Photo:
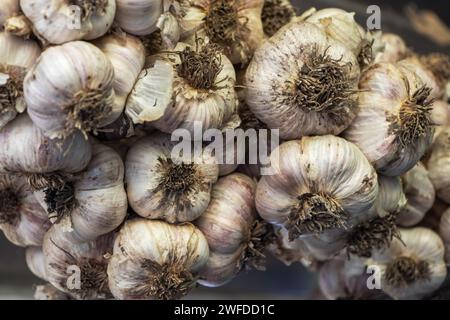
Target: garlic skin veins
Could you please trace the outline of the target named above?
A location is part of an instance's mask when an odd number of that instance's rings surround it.
[[[363,74],[360,81],[359,102],[359,110],[356,118],[344,133],[344,138],[356,144],[374,166],[379,173],[389,176],[398,176],[407,172],[420,160],[432,143],[434,128],[431,119],[432,100],[429,95],[431,91],[415,73],[410,72],[406,74],[395,65],[386,63],[379,63],[368,68]]]
[[[55,288],[78,300],[104,299],[112,296],[108,287],[108,280],[107,271],[108,257],[112,252],[112,248],[114,239],[114,235],[110,234],[97,238],[94,242],[78,243],[72,238],[71,234],[66,232],[60,225],[53,225],[45,236],[42,249],[45,258],[46,280],[50,282]],[[71,275],[78,272],[80,281],[79,288]]]
[[[33,40],[26,40],[9,34],[5,32],[0,31],[0,129],[2,129],[5,125],[16,117],[18,113],[23,113],[27,107],[23,96],[23,82],[27,69],[31,68],[41,53],[38,43]]]
[[[356,57],[348,48],[338,42],[328,38],[324,32],[313,24],[305,22],[292,22],[285,26],[257,50],[247,69],[245,80],[246,92],[246,102],[256,117],[272,129],[279,129],[281,138],[287,140],[297,139],[307,135],[315,135],[338,134],[348,127],[356,115],[357,90],[360,71]],[[325,96],[318,96],[315,92],[326,92],[331,93]]]
[[[255,268],[259,270],[264,270],[264,253],[266,238],[271,227],[258,220],[254,202],[254,196],[256,189],[256,183],[249,177],[239,173],[234,173],[220,179],[214,186],[212,192],[212,198],[209,206],[199,219],[195,221],[195,225],[202,231],[206,238],[210,249],[210,256],[207,264],[200,274],[199,283],[204,286],[211,287],[221,286],[229,282],[244,268]]]
[[[377,175],[374,169],[356,146],[341,138],[328,135],[329,136],[304,137],[300,140],[285,142],[271,153],[271,163],[274,174],[262,177],[257,186],[256,199],[256,208],[262,218],[272,224],[285,226],[289,231],[289,237],[291,241],[301,236],[320,234],[326,230],[345,229],[349,227],[349,223],[372,207],[378,194]]]
[[[114,80],[114,67],[104,53],[92,44],[80,41],[75,41],[58,46],[51,47],[43,52],[38,61],[25,77],[24,86],[24,92],[30,117],[37,126],[46,132],[50,138],[60,137],[68,134],[77,129],[86,132],[105,126],[115,121],[121,114],[123,107],[115,103]]]
[[[226,55],[233,64],[247,64],[250,60],[255,50],[260,46],[264,39],[264,35],[261,17],[264,0],[179,0],[182,11],[179,15],[179,23],[182,30],[181,37],[181,41],[194,45],[196,41],[196,37],[203,38],[207,37],[214,43],[220,46]]]
[[[153,33],[157,28],[157,24],[159,17],[163,14],[164,4],[165,0],[138,0],[134,1],[126,0],[116,0],[117,6],[117,10],[116,21],[121,28],[128,33],[139,36],[144,36]]]
[[[450,178],[448,174],[450,167],[450,127],[445,127],[438,136],[435,141],[432,148],[431,155],[427,163],[427,167],[429,172],[429,176],[432,183],[435,189],[437,197],[442,200],[449,204],[450,204]]]
[[[16,177],[6,174],[0,174],[0,229],[8,240],[12,243],[18,246],[38,246],[42,244],[43,238],[46,232],[51,227],[46,213],[34,196],[28,185],[23,177]]]
[[[132,146],[128,153],[126,161],[126,178],[127,192],[130,205],[137,214],[148,219],[162,219],[171,223],[192,221],[199,217],[206,209],[210,201],[211,186],[218,180],[218,167],[214,157],[202,151],[198,158],[182,160],[171,158],[171,153],[176,143],[171,141],[171,136],[163,134],[157,134],[150,137],[144,137]]]
[[[403,187],[406,195],[407,201],[406,207],[400,211],[396,222],[401,226],[406,227],[410,227],[416,225],[423,219],[425,215],[432,207],[435,199],[435,191],[427,170],[423,164],[419,162],[416,166],[406,173],[402,178]]]
[[[129,300],[175,299],[184,296],[194,287],[198,273],[206,264],[209,254],[208,244],[203,234],[190,223],[175,225],[170,224],[160,221],[145,220],[140,218],[127,221],[121,229],[115,241],[113,253],[108,266],[109,285],[112,293],[116,299]]]
[[[112,26],[116,11],[116,0],[110,0],[89,1],[77,0],[54,0],[50,2],[47,0],[20,0],[20,5],[23,12],[32,23],[37,33],[47,41],[53,44],[61,44],[72,41],[81,40],[92,40],[103,36]]]

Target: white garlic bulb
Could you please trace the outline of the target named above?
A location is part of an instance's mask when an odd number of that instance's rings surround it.
[[[116,20],[119,26],[125,31],[131,34],[141,36],[149,35],[150,34],[157,30],[157,23],[159,18],[163,13],[164,5],[163,3],[167,0],[137,0],[133,1],[127,0],[116,0],[117,4],[117,11]]]
[[[15,118],[18,113],[23,113],[27,109],[23,95],[23,80],[27,70],[35,63],[41,52],[38,43],[32,40],[27,40],[8,34],[5,32],[0,32],[0,129],[4,127],[8,122]]]
[[[43,177],[40,190],[35,194],[41,204],[45,207],[52,222],[65,226],[65,231],[69,233],[74,240],[82,242],[91,241],[114,230],[124,221],[128,209],[127,197],[124,186],[124,165],[119,155],[109,147],[96,143],[93,147],[93,153],[92,158],[85,170],[74,175],[60,175],[55,177]]]
[[[284,143],[272,152],[271,157],[272,175],[263,176],[258,184],[256,196],[256,206],[259,213],[264,219],[273,224],[285,226],[289,231],[290,240],[296,239],[299,235],[319,234],[329,229],[349,227],[348,223],[372,207],[378,194],[377,175],[374,169],[356,146],[341,138],[329,135],[316,137],[304,137],[299,141],[292,141]]]
[[[141,300],[148,299],[170,299],[179,298],[187,294],[195,285],[199,271],[204,267],[208,259],[209,253],[208,244],[203,234],[191,224],[172,225],[161,221],[154,221],[142,219],[134,219],[125,223],[115,241],[113,254],[108,265],[109,286],[114,297],[118,299],[137,299]]]
[[[280,138],[288,140],[299,138],[306,135],[313,135],[338,134],[348,127],[356,115],[357,90],[360,71],[356,57],[351,51],[337,41],[329,40],[324,32],[313,24],[304,22],[292,22],[284,27],[258,49],[247,70],[245,82],[246,90],[246,101],[252,112],[271,129],[280,129]]]
[[[112,251],[114,236],[110,234],[100,237],[94,241],[85,243],[78,243],[59,225],[54,225],[45,236],[43,244],[43,251],[45,259],[46,280],[50,282],[54,287],[63,292],[76,299],[99,299],[112,297],[108,285],[107,266],[108,262],[108,258]]]
[[[344,133],[346,139],[356,144],[375,167],[379,173],[390,176],[399,176],[411,169],[425,153],[432,142],[434,128],[430,116],[432,102],[429,98],[431,90],[413,72],[406,75],[393,64],[381,63],[369,67],[363,75],[360,81],[359,102],[359,110],[356,118]]]
[[[88,42],[76,41],[59,46],[52,47],[44,51],[38,61],[25,77],[24,86],[24,93],[30,117],[37,126],[47,132],[50,138],[62,136],[71,133],[75,128],[87,132],[107,125],[115,121],[121,114],[123,107],[115,103],[114,80],[114,69],[112,64],[101,50]]]
[[[379,46],[382,48],[375,54],[374,61],[376,63],[384,62],[387,63],[395,63],[399,61],[404,59],[409,54],[406,44],[403,39],[399,36],[395,34],[391,33],[382,33],[381,38],[374,44]]]
[[[67,137],[60,139],[49,139],[45,136],[44,132],[37,127],[33,123],[27,114],[22,114],[6,126],[0,133],[0,143],[2,147],[0,150],[0,171],[12,172],[17,174],[24,173],[31,173],[42,174],[56,172],[69,173],[69,174],[78,172],[84,169],[88,164],[91,158],[92,154],[90,142],[85,139],[81,132],[77,131]]]
[[[416,225],[423,219],[425,215],[432,207],[435,199],[435,191],[427,170],[420,161],[414,168],[409,171],[402,177],[403,187],[407,200],[405,208],[401,210],[397,218],[397,223],[404,227],[410,227]]]
[[[421,299],[431,294],[441,286],[445,279],[447,274],[447,270],[444,260],[444,245],[441,239],[436,233],[429,229],[423,228],[401,229],[401,241],[395,238],[389,247],[381,251],[374,252],[371,259],[365,264],[377,268],[378,272],[381,277],[381,289],[390,296],[395,299]]]
[[[2,29],[4,25],[8,18],[18,15],[20,12],[19,0],[2,0],[2,5],[0,9],[0,29]]]
[[[208,37],[212,42],[220,46],[233,64],[245,64],[249,62],[255,50],[260,46],[264,39],[264,35],[261,17],[264,0],[235,0],[231,1],[219,0],[179,0],[182,11],[179,15],[179,22],[182,29],[181,40],[194,45],[197,37],[202,38]]]
[[[14,244],[20,246],[38,246],[42,244],[43,238],[50,225],[46,212],[35,198],[32,191],[29,188],[24,178],[5,174],[0,174],[0,229],[8,240]]]
[[[323,30],[331,38],[338,41],[349,48],[358,59],[361,65],[365,65],[370,63],[373,61],[371,43],[365,38],[365,34],[360,31],[361,27],[357,23],[354,18],[355,14],[354,12],[347,12],[344,10],[336,8],[328,8],[313,12],[310,11],[310,15],[304,20],[314,24]]]
[[[450,169],[450,127],[445,127],[436,139],[436,141],[434,142],[430,157],[427,163],[428,170],[430,179],[435,189],[437,197],[444,201],[448,204],[450,204],[450,177],[448,173]]]
[[[197,122],[202,124],[203,129],[215,128],[219,129],[228,122],[237,109],[237,100],[235,90],[235,72],[232,64],[216,47],[210,44],[203,44],[194,48],[180,42],[173,51],[159,56],[153,66],[143,71],[136,85],[127,102],[126,113],[130,116],[134,123],[141,123],[151,121],[153,126],[163,132],[170,133],[179,128],[184,128],[194,133],[194,126]]]
[[[210,201],[211,186],[218,180],[218,167],[214,157],[202,151],[197,158],[186,160],[172,159],[171,154],[176,143],[171,141],[171,136],[163,134],[157,134],[151,137],[142,138],[132,146],[128,153],[126,161],[126,176],[127,192],[130,205],[136,213],[143,217],[150,219],[163,219],[171,223],[192,221],[200,216],[206,209]]]
[[[114,68],[114,81],[113,86],[115,94],[117,109],[123,110],[128,96],[132,90],[139,75],[144,67],[145,61],[145,49],[142,43],[138,38],[124,34],[125,35],[110,34],[95,41],[94,44],[102,50],[102,51],[111,62]]]
[[[34,275],[43,280],[46,280],[45,257],[43,252],[42,247],[32,246],[33,247],[28,247],[25,252],[25,257],[26,263],[29,269]]]
[[[256,183],[249,177],[239,173],[235,173],[222,178],[214,185],[210,204],[205,212],[195,223],[207,239],[210,250],[210,256],[207,264],[200,274],[199,284],[211,287],[222,286],[230,281],[244,268],[255,268],[259,270],[264,270],[264,249],[269,240],[271,227],[263,222],[258,220],[255,208],[254,197],[256,189]]]
[[[447,265],[450,265],[450,209],[447,209],[442,215],[440,220],[439,229],[439,233],[444,243],[445,249],[445,258]]]
[[[269,38],[274,35],[277,31],[290,22],[296,17],[296,11],[292,4],[290,0],[264,0],[264,4],[261,15],[264,33]]]
[[[95,1],[75,0],[54,0],[50,2],[47,0],[20,0],[20,5],[23,12],[33,24],[34,28],[39,35],[52,44],[61,44],[67,42],[78,40],[92,40],[100,37],[106,33],[112,26],[116,11],[116,0],[99,0]]]

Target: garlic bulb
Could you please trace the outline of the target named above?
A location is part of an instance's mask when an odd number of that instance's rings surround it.
[[[20,12],[19,0],[2,0],[2,5],[0,9],[0,29],[3,27],[8,18],[18,15]]]
[[[281,138],[287,140],[296,139],[306,135],[314,135],[339,134],[350,124],[356,115],[357,90],[359,74],[358,63],[353,53],[343,45],[334,40],[328,40],[326,34],[313,24],[302,22],[292,22],[283,28],[258,49],[246,72],[246,101],[252,112],[271,129],[279,129]]]
[[[36,286],[34,295],[34,299],[37,300],[70,300],[70,297],[66,294],[60,291],[50,284],[45,284],[47,285],[40,285]]]
[[[65,232],[63,228],[59,225],[54,225],[45,236],[43,244],[43,251],[45,258],[46,280],[50,282],[54,287],[63,292],[76,299],[98,299],[107,298],[111,296],[108,286],[107,266],[108,262],[108,256],[112,253],[113,239],[113,235],[110,234],[100,237],[94,241],[85,243],[78,243],[72,239],[71,235]]]
[[[64,138],[51,140],[46,137],[43,131],[36,127],[26,113],[22,114],[6,126],[0,133],[0,167],[0,172],[27,173],[34,173],[41,174],[57,172],[73,174],[82,170],[88,165],[92,155],[90,142],[85,139],[81,132],[77,131],[70,135]]]
[[[385,62],[386,63],[395,63],[407,57],[409,53],[406,44],[403,39],[399,36],[395,34],[391,33],[383,33],[380,40],[382,48],[374,57],[374,62],[377,63]]]
[[[294,19],[296,15],[296,11],[289,0],[264,0],[264,4],[261,15],[264,33],[265,33],[266,37],[270,37],[274,35],[277,31],[290,22]]]
[[[153,126],[163,132],[171,133],[175,130],[182,127],[194,133],[194,126],[197,122],[202,124],[204,130],[211,128],[222,128],[237,110],[237,100],[234,88],[235,84],[235,71],[230,61],[211,44],[205,44],[195,48],[179,42],[173,53],[165,53],[163,58],[157,59],[153,67],[143,71],[142,77],[137,83],[127,103],[127,114],[133,119],[134,123],[142,123],[151,120]]]
[[[207,264],[200,274],[199,283],[205,286],[212,287],[222,286],[233,279],[243,268],[255,268],[259,270],[264,270],[264,251],[266,244],[270,241],[269,234],[271,227],[258,220],[254,202],[254,196],[257,184],[249,177],[239,173],[235,173],[220,179],[214,186],[210,204],[205,212],[195,223],[207,239],[210,251],[210,256]]]
[[[423,219],[425,215],[432,207],[435,199],[435,191],[427,170],[422,163],[418,163],[415,167],[406,173],[402,178],[403,186],[407,201],[406,207],[401,210],[397,218],[397,223],[404,227],[410,227],[416,225]]]
[[[428,229],[423,228],[401,229],[401,241],[395,238],[388,249],[374,252],[371,259],[365,264],[379,269],[381,279],[381,289],[390,296],[395,299],[418,299],[423,298],[432,293],[439,288],[446,278],[447,272],[446,266],[444,262],[444,246],[442,241],[436,233]]]
[[[202,38],[208,37],[212,42],[219,45],[233,64],[246,64],[251,58],[255,50],[260,46],[264,39],[264,35],[261,17],[264,0],[179,0],[183,12],[179,16],[179,22],[182,29],[181,40],[194,45],[197,37]]]
[[[346,249],[348,255],[356,255],[360,257],[370,257],[374,249],[380,250],[388,246],[393,238],[399,238],[400,236],[396,224],[396,220],[399,213],[405,206],[407,201],[402,186],[400,177],[386,177],[378,174],[378,195],[373,207],[365,213],[355,217],[354,226],[347,236],[347,242]]]
[[[271,153],[271,165],[274,174],[262,177],[257,186],[256,199],[256,207],[262,218],[275,225],[284,225],[289,231],[289,237],[292,241],[301,235],[320,234],[329,229],[342,228],[347,228],[350,222],[373,206],[378,193],[377,176],[375,171],[361,152],[356,146],[341,138],[329,135],[316,137],[304,137],[299,141],[292,141],[284,143]]]
[[[360,80],[359,103],[359,110],[356,118],[344,133],[346,139],[356,144],[375,167],[379,173],[389,176],[399,176],[411,169],[425,153],[432,142],[434,130],[430,115],[432,102],[429,98],[431,90],[414,73],[404,74],[394,64],[381,63],[369,67]]]
[[[447,84],[450,82],[450,58],[448,55],[441,53],[430,53],[432,54],[425,55],[420,57],[420,60],[423,65],[430,70],[435,78],[440,89],[440,94],[445,94]]]
[[[450,177],[448,173],[450,169],[450,127],[446,127],[439,135],[436,140],[433,146],[430,157],[427,164],[430,179],[433,184],[436,191],[437,197],[444,201],[448,204],[450,204]]]
[[[126,161],[126,176],[127,192],[130,205],[136,213],[143,217],[150,219],[162,219],[171,223],[192,221],[200,216],[206,209],[210,201],[211,186],[218,180],[218,167],[213,156],[202,152],[197,158],[181,161],[170,157],[176,142],[171,142],[171,136],[162,134],[157,134],[151,137],[142,138],[132,146],[128,153]]]
[[[365,34],[360,31],[360,27],[355,20],[355,12],[347,12],[341,9],[335,8],[328,8],[313,12],[310,11],[310,15],[304,20],[314,24],[320,28],[331,38],[348,47],[358,59],[361,65],[367,65],[373,61],[372,52],[371,43],[365,38]]]
[[[0,129],[4,127],[8,122],[15,118],[17,114],[25,111],[26,107],[25,101],[23,97],[23,80],[27,71],[35,62],[39,56],[41,51],[38,44],[32,40],[27,40],[10,35],[4,32],[0,32]]]
[[[92,159],[85,170],[75,175],[60,175],[45,177],[40,181],[40,190],[35,195],[46,209],[51,221],[65,226],[65,232],[70,232],[73,239],[81,242],[92,241],[101,235],[107,234],[115,229],[124,221],[128,207],[126,194],[123,181],[124,177],[124,165],[119,155],[110,148],[100,144],[94,144]]]
[[[26,263],[28,267],[33,274],[39,278],[43,280],[46,280],[45,257],[43,252],[42,247],[38,247],[34,246],[32,247],[28,247],[25,252]]]
[[[47,132],[51,138],[62,136],[71,133],[75,128],[87,132],[107,125],[115,121],[121,114],[123,107],[115,103],[114,80],[114,67],[102,51],[93,45],[82,41],[76,41],[59,46],[51,47],[43,52],[38,62],[29,72],[25,78],[24,85],[24,92],[30,117],[37,126]]]
[[[167,0],[138,0],[134,1],[126,0],[116,0],[117,4],[117,10],[116,21],[121,28],[128,33],[140,36],[148,35],[157,30],[157,23],[159,18],[163,13],[164,3]]]
[[[20,246],[37,246],[42,244],[43,237],[50,226],[45,210],[41,206],[35,198],[33,194],[29,189],[27,184],[24,178],[5,174],[0,174],[0,229],[4,234],[6,238],[14,244]]]
[[[439,126],[445,126],[450,124],[450,106],[446,101],[442,100],[438,100],[433,103],[433,108],[431,112],[431,118],[434,124],[438,125]],[[442,127],[438,127],[437,126],[436,131],[437,133],[441,128]]]
[[[77,0],[54,0],[49,3],[48,0],[20,0],[20,5],[23,12],[32,23],[37,33],[46,40],[53,44],[60,44],[76,40],[92,40],[100,37],[106,33],[112,26],[116,11],[116,0],[99,0],[95,1]]]
[[[111,62],[114,68],[114,73],[115,75],[113,85],[116,101],[117,109],[123,110],[128,96],[132,90],[139,75],[144,67],[145,61],[145,49],[142,43],[139,39],[129,35],[123,34],[125,35],[110,34],[95,41],[94,43],[106,56]]]
[[[439,228],[439,233],[444,243],[445,249],[445,258],[447,265],[450,265],[450,209],[447,209],[443,214],[440,221]]]
[[[170,299],[179,298],[187,294],[195,285],[198,273],[205,265],[209,255],[208,244],[203,234],[191,224],[172,225],[161,221],[153,221],[141,219],[134,219],[125,223],[115,241],[113,254],[108,265],[109,286],[114,297],[118,299]]]

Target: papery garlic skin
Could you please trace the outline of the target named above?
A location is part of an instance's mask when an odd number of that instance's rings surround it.
[[[218,180],[218,167],[213,156],[201,152],[198,158],[191,159],[181,162],[171,158],[171,152],[178,143],[172,142],[169,135],[157,134],[151,137],[142,138],[132,146],[128,153],[126,163],[126,178],[127,192],[130,205],[136,213],[143,217],[150,219],[162,219],[171,223],[192,221],[199,217],[206,209],[210,201],[211,186]]]
[[[280,137],[286,140],[297,139],[306,135],[315,135],[338,134],[347,128],[356,115],[357,86],[360,71],[355,55],[343,45],[335,41],[329,40],[324,32],[313,24],[302,22],[292,22],[284,27],[258,49],[247,70],[245,82],[246,90],[246,102],[256,117],[272,129],[280,129]],[[317,92],[322,91],[333,92],[326,96],[317,97]]]
[[[430,116],[431,105],[430,90],[415,73],[405,74],[393,64],[382,63],[370,66],[360,79],[359,103],[359,110],[356,118],[344,133],[344,138],[356,144],[375,167],[379,173],[389,176],[399,176],[411,169],[420,159],[431,145],[434,132],[434,128]]]
[[[209,206],[199,219],[195,221],[196,226],[202,231],[208,242],[210,253],[210,257],[207,264],[200,274],[199,284],[211,287],[222,286],[230,281],[245,267],[263,268],[261,258],[265,247],[264,242],[268,232],[269,228],[257,221],[257,214],[255,209],[254,196],[256,189],[256,183],[249,177],[239,173],[235,173],[220,179],[214,186]]]
[[[423,228],[401,229],[401,240],[395,239],[387,249],[374,252],[371,259],[365,264],[378,268],[381,276],[381,289],[390,296],[395,299],[421,299],[431,294],[441,286],[445,279],[447,274],[447,270],[444,260],[444,245],[440,237],[434,232],[429,229]],[[391,278],[395,269],[396,267],[397,278]]]
[[[32,247],[28,247],[25,252],[25,257],[26,263],[30,271],[36,276],[41,279],[46,280],[45,257],[43,252],[42,247],[38,247],[34,246]]]
[[[328,229],[343,228],[348,227],[348,223],[372,207],[378,194],[377,175],[374,169],[356,146],[341,138],[329,136],[305,137],[298,141],[285,142],[271,153],[271,163],[273,175],[263,176],[257,185],[256,206],[259,214],[270,223],[287,227],[290,232],[290,240],[296,239],[300,235],[319,234]]]
[[[161,221],[154,221],[142,219],[133,219],[125,223],[115,241],[113,254],[108,266],[109,285],[112,293],[116,299],[126,300],[169,299],[180,298],[188,293],[195,284],[198,273],[206,264],[209,254],[208,244],[203,234],[191,224],[172,225]]]
[[[408,49],[406,44],[403,39],[399,36],[395,34],[389,33],[383,33],[380,40],[378,45],[382,46],[382,50],[381,50],[375,55],[374,60],[375,63],[385,62],[386,63],[395,63],[405,58],[408,54]]]
[[[145,49],[141,41],[137,38],[126,34],[122,35],[111,34],[103,37],[95,41],[94,43],[106,56],[111,62],[114,68],[114,81],[113,85],[115,93],[117,108],[123,110],[128,96],[132,90],[139,75],[144,67],[146,54],[145,53]]]
[[[100,237],[94,241],[85,243],[78,243],[74,241],[70,233],[65,232],[64,228],[59,225],[54,225],[48,232],[45,237],[43,244],[43,251],[45,258],[46,278],[55,288],[67,294],[71,297],[79,300],[100,299],[109,298],[111,295],[108,286],[107,266],[108,262],[107,258],[112,252],[114,235],[110,234]],[[79,273],[79,284],[74,279],[72,274]]]
[[[117,11],[116,20],[119,26],[125,31],[133,35],[142,36],[148,35],[157,30],[157,23],[159,18],[163,13],[163,3],[166,1],[160,0],[138,0],[134,1],[126,0],[116,0],[117,4]]]
[[[37,33],[46,40],[53,44],[61,44],[72,41],[79,40],[92,40],[100,37],[106,33],[112,26],[116,11],[116,0],[87,1],[79,0],[52,0],[49,4],[49,0],[21,0],[20,5],[23,12],[32,23]]]
[[[0,29],[2,29],[7,19],[14,16],[18,15],[20,12],[19,0],[2,0],[2,5],[0,9]]]
[[[255,50],[260,46],[264,39],[264,35],[261,18],[261,14],[264,0],[181,0],[180,3],[183,11],[179,18],[179,22],[182,28],[181,40],[195,46],[196,38],[204,38],[208,37],[210,41],[219,45],[233,64],[245,64],[249,62]]]
[[[48,187],[36,193],[36,196],[47,210],[53,222],[66,226],[66,232],[70,233],[74,241],[84,242],[93,241],[97,238],[114,230],[123,222],[127,213],[128,204],[124,184],[124,165],[120,156],[109,147],[96,143],[93,147],[93,153],[92,158],[85,170],[77,174],[73,178],[65,177],[65,187],[69,188],[69,201],[73,201],[73,206],[59,210],[61,204],[58,200],[60,196],[57,188]]]
[[[410,227],[418,224],[433,205],[435,198],[435,191],[427,170],[422,163],[418,163],[415,167],[406,173],[402,178],[403,186],[407,199],[407,203],[405,208],[401,210],[398,216],[397,221],[398,224],[404,227]]]
[[[23,177],[12,176],[7,174],[0,174],[0,229],[9,241],[18,246],[37,246],[41,245],[45,234],[51,225],[49,221],[46,213],[34,196],[28,185]]]
[[[445,127],[436,139],[431,152],[431,155],[427,163],[427,167],[429,171],[429,176],[434,187],[435,188],[437,197],[444,201],[448,204],[450,204],[450,178],[448,174],[450,167],[450,127]]]
[[[11,35],[5,32],[0,32],[0,129],[17,116],[18,113],[23,113],[27,107],[23,95],[23,80],[27,70],[35,63],[41,52],[38,44],[33,40],[27,40]]]
[[[107,125],[115,121],[121,114],[123,107],[115,103],[114,80],[114,67],[102,51],[93,45],[83,41],[76,41],[59,46],[51,47],[43,52],[38,62],[28,73],[24,82],[24,92],[30,117],[37,126],[46,132],[50,138],[63,136],[77,129],[87,132]]]
[[[439,234],[441,237],[444,243],[445,249],[445,260],[448,267],[450,264],[450,209],[447,209],[443,214],[441,217],[439,227]]]
[[[92,154],[90,142],[86,140],[81,132],[77,131],[67,137],[60,139],[50,139],[45,136],[44,132],[35,126],[27,114],[23,114],[7,125],[4,129],[0,131],[0,144],[3,146],[0,149],[0,172],[6,171],[17,173],[49,173],[57,171],[67,173],[75,173],[84,169],[88,164],[91,158]]]

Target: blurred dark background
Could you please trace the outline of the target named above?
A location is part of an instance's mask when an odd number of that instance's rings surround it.
[[[355,12],[357,20],[365,27],[368,15],[365,11],[369,5],[377,5],[381,8],[382,30],[386,32],[393,32],[401,35],[412,49],[422,53],[438,51],[450,54],[450,44],[439,43],[417,31],[406,11],[407,6],[419,15],[425,13],[421,10],[431,10],[447,27],[444,31],[449,31],[450,25],[450,1],[435,1],[425,0],[409,1],[389,0],[385,1],[375,0],[299,0],[293,2],[300,13],[313,6],[317,8],[336,7],[349,11]],[[306,271],[300,264],[294,264],[289,268],[271,258],[266,272],[254,272],[243,274],[226,286],[216,289],[208,289],[200,288],[195,290],[189,298],[199,298],[212,299],[216,298],[231,299],[249,298],[260,299],[297,299],[314,297],[316,292],[316,279],[314,274]],[[27,269],[24,259],[24,250],[10,245],[0,234],[0,299],[32,299],[34,285],[42,283],[39,279],[35,278]],[[428,19],[418,22],[418,25],[424,27],[429,19],[429,14]],[[448,39],[450,34],[444,34],[443,37]],[[431,28],[437,32],[438,28]]]

